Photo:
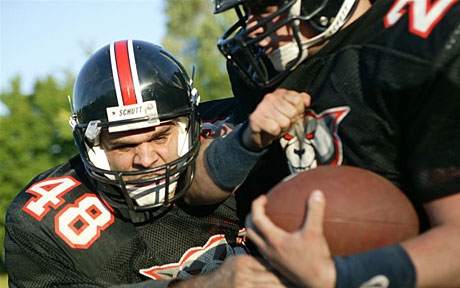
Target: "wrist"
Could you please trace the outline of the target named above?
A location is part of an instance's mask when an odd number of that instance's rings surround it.
[[[243,182],[252,170],[261,157],[266,153],[267,149],[264,149],[260,151],[252,151],[246,148],[242,142],[242,134],[247,124],[240,124],[230,133],[224,136],[214,139],[207,148],[204,153],[205,155],[205,165],[210,176],[216,185],[225,190],[232,190]]]
[[[242,130],[240,135],[240,139],[242,146],[246,149],[250,151],[257,152],[259,152],[265,149],[265,147],[261,147],[261,144],[258,145],[254,140],[253,137],[254,134],[248,124],[248,122],[245,122],[242,127]]]
[[[337,276],[335,288],[355,287],[415,287],[416,273],[415,268],[407,253],[401,245],[396,244],[387,247],[369,251],[352,256],[346,257],[334,257],[334,260]]]
[[[336,278],[336,272],[335,263],[333,259],[329,258],[325,264],[316,265],[314,269],[313,274],[316,276],[308,279],[307,282],[300,280],[300,284],[299,287],[304,287],[305,284],[308,283],[307,287],[314,287],[331,288],[335,288]]]

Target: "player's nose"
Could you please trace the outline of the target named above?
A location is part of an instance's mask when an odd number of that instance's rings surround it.
[[[159,157],[157,152],[156,151],[154,146],[147,142],[148,143],[143,143],[137,146],[136,149],[136,153],[134,159],[134,164],[137,166],[145,167],[146,168],[150,168],[154,167],[154,166],[157,161]]]

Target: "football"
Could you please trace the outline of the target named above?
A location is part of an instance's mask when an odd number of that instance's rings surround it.
[[[412,204],[402,191],[388,180],[381,176],[368,170],[350,166],[321,166],[317,168],[302,172],[287,178],[275,186],[267,193],[268,201],[265,212],[276,225],[290,232],[297,230],[303,225],[307,209],[308,198],[311,192],[317,189],[323,191],[326,201],[326,207],[324,223],[324,232],[333,256],[339,256],[348,255],[393,244],[417,235],[419,231],[419,223],[417,214]]]

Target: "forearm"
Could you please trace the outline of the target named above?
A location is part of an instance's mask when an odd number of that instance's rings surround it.
[[[204,152],[214,139],[202,139],[201,144],[200,151],[195,162],[196,168],[196,175],[193,182],[189,192],[185,194],[184,199],[188,204],[193,205],[209,205],[217,203],[222,201],[232,194],[232,190],[223,189],[216,184],[211,177],[207,169],[205,162]]]
[[[426,210],[430,220],[431,228],[418,236],[402,242],[401,244],[411,261],[415,269],[415,287],[460,287],[460,263],[457,256],[460,255],[460,247],[458,244],[460,241],[460,211],[456,208],[460,203],[460,194],[453,195],[441,198],[425,205]],[[394,269],[396,264],[391,261],[389,262],[380,258],[375,259],[374,263],[370,266],[386,265],[388,269]]]
[[[246,125],[238,125],[234,130],[225,136],[212,139],[206,139],[202,140],[200,151],[196,161],[196,175],[191,190],[187,194],[185,200],[192,205],[203,205],[216,203],[222,201],[233,192],[235,188],[243,182],[261,157],[265,154],[266,150],[258,151],[252,151],[246,148],[243,144],[241,138]]]
[[[431,229],[421,235],[402,244],[413,261],[417,272],[417,276],[416,287],[460,287],[460,262],[457,257],[460,253],[460,226],[448,225],[442,225]]]
[[[389,281],[391,287],[460,287],[460,264],[457,257],[460,253],[460,248],[458,244],[460,240],[460,227],[456,227],[449,225],[442,225],[442,226],[432,229],[416,237],[402,243],[403,252],[394,249],[386,248],[367,252],[349,257],[335,259],[337,271],[336,287],[354,287],[355,281],[366,280],[359,282],[376,281]]]

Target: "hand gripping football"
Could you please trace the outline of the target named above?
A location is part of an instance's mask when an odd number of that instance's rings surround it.
[[[317,168],[300,173],[279,183],[269,191],[266,209],[267,214],[275,224],[288,231],[298,230],[303,224],[307,207],[308,197],[312,191],[319,189],[324,193],[326,200],[326,207],[324,223],[324,232],[333,256],[339,256],[348,255],[397,243],[417,235],[419,231],[419,223],[416,211],[404,193],[389,181],[376,173],[356,167],[346,166],[320,166]]]

